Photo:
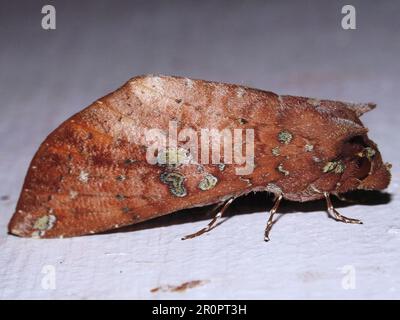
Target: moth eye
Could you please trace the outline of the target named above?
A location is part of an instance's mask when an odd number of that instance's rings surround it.
[[[368,158],[363,157],[361,158],[357,158],[356,161],[356,165],[359,170],[358,171],[356,177],[361,180],[365,179],[369,174],[371,167],[371,163]]]
[[[360,135],[352,137],[344,142],[342,152],[342,157],[346,158],[347,157],[352,157],[355,155],[360,154],[367,146],[365,142],[364,136]]]
[[[365,142],[364,136],[360,135],[358,135],[353,137],[348,140],[348,143],[358,145],[365,147],[367,146]]]
[[[358,168],[361,168],[365,162],[365,159],[361,158],[357,158],[359,159],[356,159],[356,164]]]

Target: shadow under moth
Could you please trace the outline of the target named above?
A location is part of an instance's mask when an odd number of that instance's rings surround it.
[[[145,75],[133,78],[120,88],[95,102],[63,123],[45,139],[31,162],[15,212],[9,224],[9,232],[17,236],[41,238],[68,237],[97,233],[140,222],[188,208],[215,204],[216,217],[204,228],[182,239],[192,238],[210,230],[234,199],[251,192],[266,191],[273,193],[276,199],[266,226],[264,239],[268,241],[274,215],[282,199],[302,202],[319,199],[326,199],[328,213],[336,220],[348,223],[362,223],[358,220],[340,215],[333,207],[330,198],[354,189],[379,190],[386,188],[390,181],[390,164],[384,163],[376,144],[367,137],[367,130],[358,117],[374,108],[374,103],[358,104],[277,94],[243,86],[177,77]],[[201,148],[210,150],[215,144],[219,147],[218,154],[209,155],[203,150],[194,157],[193,143],[196,139]],[[202,133],[213,131],[226,133],[221,141],[205,141]],[[236,161],[232,154],[242,154],[250,150],[248,171],[240,172],[245,166],[244,161]],[[171,138],[171,122],[175,127],[175,133],[186,129],[184,137]],[[252,139],[236,139],[239,133],[249,133]]]

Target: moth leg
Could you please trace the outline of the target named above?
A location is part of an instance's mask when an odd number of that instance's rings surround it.
[[[283,197],[282,193],[281,195],[280,193],[279,196],[277,196],[274,204],[271,210],[270,211],[270,216],[267,223],[266,228],[265,226],[264,239],[265,241],[269,241],[270,240],[269,235],[270,232],[273,224],[273,217],[277,210]]]
[[[357,204],[358,202],[351,199],[349,199],[342,195],[338,193],[332,193],[341,201],[351,203]]]
[[[217,222],[219,218],[221,218],[223,214],[227,209],[232,202],[233,202],[234,198],[231,198],[221,205],[219,203],[214,209],[221,208],[215,216],[210,222],[207,226],[196,232],[192,234],[187,235],[182,238],[182,240],[190,239],[201,235],[209,231],[215,227]]]
[[[329,194],[328,192],[324,192],[324,195],[326,200],[327,206],[327,210],[328,212],[335,220],[340,221],[345,223],[362,224],[362,221],[361,221],[357,219],[349,218],[342,215],[335,209],[334,208],[330,199]]]

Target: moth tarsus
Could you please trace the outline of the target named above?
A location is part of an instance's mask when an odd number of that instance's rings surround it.
[[[346,223],[357,224],[362,224],[364,223],[360,220],[352,218],[347,217],[342,215],[334,208],[332,203],[328,192],[324,192],[324,196],[326,200],[327,208],[327,210],[331,217],[338,221]]]
[[[224,213],[228,208],[235,198],[231,198],[225,202],[220,203],[215,206],[213,210],[214,211],[220,208],[221,208],[207,226],[192,234],[187,235],[181,238],[181,240],[185,240],[194,238],[199,236],[211,230],[217,225],[217,221],[221,218]]]
[[[274,204],[272,208],[269,213],[270,213],[270,215],[267,223],[265,228],[264,235],[264,241],[268,242],[270,240],[269,235],[270,232],[274,223],[273,220],[273,218],[279,207],[281,201],[283,197],[283,194],[278,194],[280,195],[276,196]]]

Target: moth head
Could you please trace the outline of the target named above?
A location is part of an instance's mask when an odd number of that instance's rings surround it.
[[[355,189],[370,190],[380,190],[384,189],[389,185],[391,177],[390,171],[391,165],[382,161],[382,158],[376,144],[368,138],[366,134],[364,135],[357,135],[346,140],[343,144],[342,150],[340,158],[341,166],[337,170],[343,170],[341,180],[338,186],[338,192],[344,192]]]

